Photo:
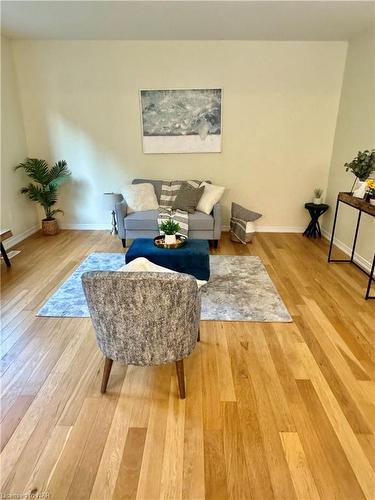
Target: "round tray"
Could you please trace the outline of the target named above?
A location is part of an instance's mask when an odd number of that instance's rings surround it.
[[[167,244],[165,243],[165,239],[163,235],[160,235],[154,238],[154,245],[160,248],[173,249],[175,249],[180,248],[186,244],[187,238],[187,237],[180,235],[176,235],[176,243],[172,244]]]

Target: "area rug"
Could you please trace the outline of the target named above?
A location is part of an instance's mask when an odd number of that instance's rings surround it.
[[[210,265],[211,275],[208,284],[201,288],[202,296],[202,305],[201,320],[230,321],[275,322],[291,322],[292,320],[280,296],[276,290],[260,258],[253,256],[217,256],[210,256]],[[62,317],[90,317],[81,283],[81,276],[84,272],[98,270],[107,271],[116,270],[124,265],[124,254],[118,253],[91,253],[50,298],[40,310],[37,316]]]

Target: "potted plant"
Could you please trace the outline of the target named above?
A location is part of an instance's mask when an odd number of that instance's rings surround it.
[[[369,177],[374,170],[375,172],[375,149],[371,150],[364,150],[363,152],[359,151],[356,157],[349,163],[345,163],[346,171],[351,171],[355,175],[355,179],[351,191],[351,193],[356,196],[363,197],[365,193],[365,182]],[[361,183],[355,191],[353,192],[357,179]]]
[[[366,192],[368,201],[373,205],[375,205],[375,179],[368,179],[367,182],[367,187]]]
[[[315,188],[314,190],[314,194],[313,203],[319,205],[322,203],[322,198],[323,190],[320,188]]]
[[[58,187],[72,175],[67,167],[67,163],[64,160],[56,162],[51,168],[45,160],[33,158],[27,158],[26,160],[15,167],[15,170],[22,168],[32,180],[26,187],[21,188],[21,193],[26,194],[29,199],[39,203],[43,208],[45,213],[45,217],[42,221],[42,229],[44,234],[49,235],[55,235],[58,231],[58,224],[53,215],[64,212],[60,209],[51,208],[56,204]]]
[[[160,225],[160,229],[165,235],[165,243],[168,244],[175,244],[176,242],[176,234],[180,229],[180,225],[172,219],[170,219],[163,221]]]

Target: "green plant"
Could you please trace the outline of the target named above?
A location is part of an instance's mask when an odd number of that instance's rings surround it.
[[[361,181],[366,181],[373,171],[375,171],[375,149],[370,150],[364,150],[363,152],[359,151],[356,157],[349,163],[345,163],[346,171],[350,171]],[[352,189],[353,190],[356,180],[356,178],[353,184]]]
[[[29,199],[39,203],[43,208],[45,212],[45,220],[53,220],[56,213],[64,213],[59,209],[51,208],[56,204],[58,196],[58,187],[70,177],[71,173],[67,167],[67,163],[64,160],[56,162],[51,168],[45,160],[32,158],[27,158],[26,160],[15,167],[15,170],[22,168],[32,181],[26,186],[21,188],[21,193],[26,194]]]
[[[168,219],[168,220],[163,221],[160,226],[160,230],[166,234],[167,235],[173,235],[177,233],[180,229],[180,225],[172,219]]]
[[[321,198],[322,194],[323,194],[323,190],[320,188],[315,188],[314,191],[314,197],[317,198]]]

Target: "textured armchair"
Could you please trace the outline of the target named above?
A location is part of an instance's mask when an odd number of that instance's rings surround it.
[[[105,393],[113,361],[134,365],[155,365],[176,362],[180,399],[185,397],[185,388],[183,359],[190,355],[194,349],[198,339],[200,315],[200,298],[196,281],[192,276],[184,274],[143,272],[137,273],[92,271],[82,274],[82,282],[95,331],[98,346],[106,358],[102,382],[101,392]]]

